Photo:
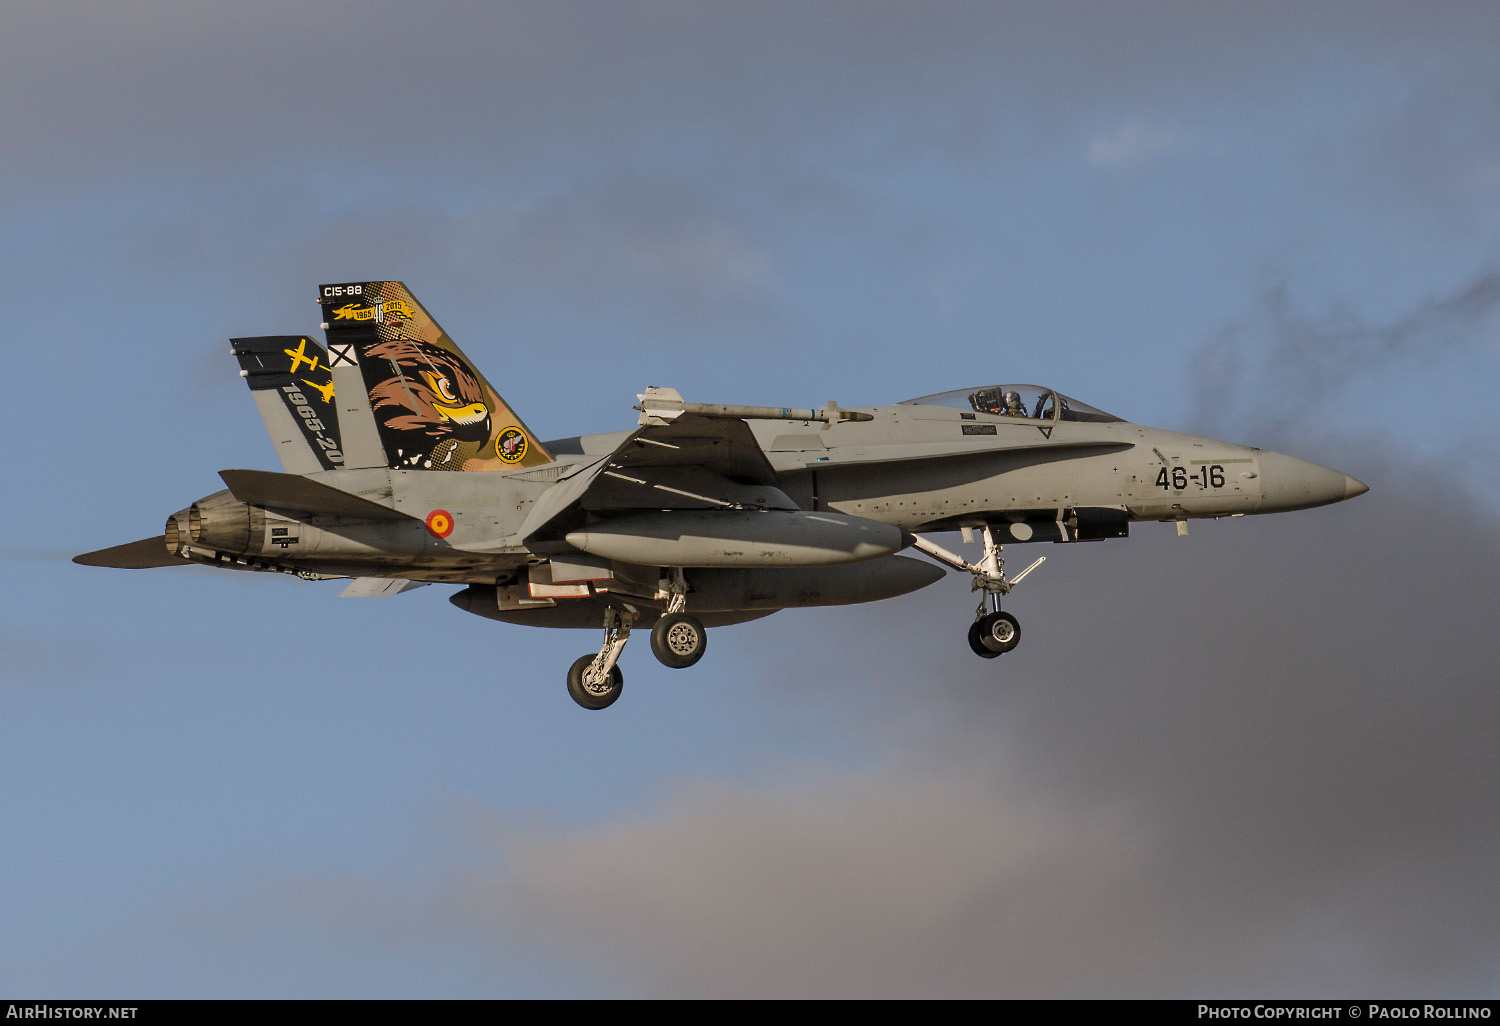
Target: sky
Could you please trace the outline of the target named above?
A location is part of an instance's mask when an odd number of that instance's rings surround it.
[[[1488,3],[863,3],[53,2],[0,11],[0,297],[17,379],[1,566],[10,599],[0,634],[0,992],[66,997],[1493,997],[1500,989],[1499,635],[1493,629],[1500,551],[1494,391],[1500,380],[1500,11]],[[598,714],[568,700],[563,673],[595,635],[501,625],[454,609],[443,586],[382,600],[336,600],[340,585],[191,568],[128,572],[71,565],[70,555],[148,536],[232,468],[277,466],[226,339],[316,329],[318,283],[402,279],[543,439],[631,427],[636,393],[654,383],[701,402],[862,406],[994,382],[1039,382],[1130,420],[1274,449],[1341,469],[1371,486],[1353,503],[1269,517],[1136,528],[1128,541],[1008,549],[1011,560],[1050,557],[1007,602],[1025,633],[1013,654],[981,662],[963,640],[974,603],[957,574],[913,596],[867,606],[790,612],[714,632],[703,663],[673,672],[632,644],[620,703]]]

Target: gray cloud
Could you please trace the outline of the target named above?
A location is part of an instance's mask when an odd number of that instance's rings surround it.
[[[1429,297],[1382,323],[1344,305],[1310,311],[1296,301],[1288,281],[1281,277],[1262,289],[1251,312],[1201,344],[1193,355],[1188,376],[1197,389],[1196,424],[1209,433],[1257,427],[1281,435],[1293,424],[1310,425],[1325,417],[1346,389],[1361,382],[1381,381],[1392,372],[1418,377],[1467,354],[1495,354],[1500,348],[1500,272],[1484,271],[1454,288]],[[1480,415],[1481,410],[1457,411],[1445,397],[1410,389],[1392,395],[1385,406],[1409,429],[1412,415],[1432,415],[1430,406],[1440,404],[1445,415]]]
[[[1500,857],[1500,758],[1491,735],[1500,715],[1500,638],[1488,629],[1500,544],[1494,517],[1448,516],[1425,499],[1435,482],[1392,466],[1374,477],[1371,496],[1323,511],[1196,527],[1187,542],[1146,527],[1131,541],[1063,550],[1011,602],[1028,634],[1019,650],[991,664],[974,659],[961,644],[968,594],[941,585],[917,601],[783,618],[772,643],[717,656],[753,659],[767,683],[765,702],[847,744],[851,734],[882,754],[865,774],[786,771],[761,785],[698,780],[650,811],[586,828],[558,829],[488,820],[492,864],[438,873],[422,912],[386,906],[377,886],[348,904],[389,908],[388,930],[440,930],[491,939],[500,958],[519,935],[591,970],[581,988],[680,996],[1053,996],[1489,994],[1500,947],[1500,891],[1491,868]]]
[[[508,305],[519,295],[565,312],[604,309],[658,329],[668,323],[679,330],[715,325],[719,330],[758,328],[779,288],[770,256],[755,243],[747,226],[725,199],[664,175],[623,175],[598,182],[567,183],[528,200],[478,203],[460,215],[435,200],[392,199],[375,192],[359,205],[328,208],[317,191],[277,178],[243,184],[231,199],[206,211],[194,204],[170,210],[147,226],[124,230],[135,215],[103,210],[103,234],[122,239],[121,267],[110,272],[124,286],[146,286],[166,273],[198,275],[205,261],[214,260],[214,273],[227,283],[248,281],[276,307],[307,313],[308,283],[330,264],[356,258],[400,265],[424,281],[439,277],[460,289],[494,293],[499,282]],[[54,249],[91,244],[102,227],[91,219],[66,229],[51,243]],[[17,271],[36,261],[35,252],[16,256]]]
[[[823,151],[861,162],[909,159],[914,151],[993,166],[994,155],[1045,142],[1070,150],[1104,126],[1174,108],[1191,112],[1204,94],[1249,90],[1263,102],[1315,70],[1327,71],[1326,52],[1375,54],[1398,73],[1425,69],[1435,47],[1447,56],[1481,51],[1497,17],[1489,5],[1449,5],[1441,17],[1400,4],[1324,4],[1315,9],[1215,8],[1173,3],[1119,9],[1089,4],[759,4],[755,9],[695,3],[436,3],[417,9],[394,2],[295,4],[277,1],[248,8],[225,5],[188,10],[174,3],[56,3],[12,12],[0,50],[0,128],[14,144],[1,164],[12,194],[165,172],[188,181],[310,162],[331,170],[373,165],[446,182],[479,168],[497,189],[516,189],[521,175],[546,175],[581,155],[616,165],[667,157],[673,164],[756,165]]]
[[[1098,135],[1090,141],[1087,152],[1089,161],[1099,167],[1114,170],[1127,170],[1141,167],[1159,158],[1200,148],[1202,144],[1191,136],[1170,128],[1149,124],[1136,119],[1128,119],[1111,132]]]
[[[733,219],[692,188],[661,179],[639,178],[570,192],[499,214],[468,237],[481,265],[510,289],[543,293],[586,305],[603,304],[628,316],[632,312],[658,327],[669,323],[679,330],[709,324],[755,329],[776,291],[776,277],[768,255],[757,248]]]
[[[986,994],[1024,978],[1040,957],[1035,944],[1011,947],[1011,966],[997,978],[987,961],[997,953],[994,933],[1029,932],[1052,920],[1063,934],[1073,926],[1057,915],[1071,880],[1059,878],[1057,860],[1103,884],[1129,874],[1145,855],[1138,836],[1108,810],[1060,817],[1053,809],[1029,807],[1026,796],[994,791],[993,783],[902,767],[861,779],[819,780],[793,788],[759,788],[707,783],[645,818],[573,836],[542,836],[508,846],[509,873],[458,879],[449,895],[453,922],[496,919],[561,948],[650,993],[691,996]],[[1074,956],[1086,961],[1090,946],[1085,940]]]

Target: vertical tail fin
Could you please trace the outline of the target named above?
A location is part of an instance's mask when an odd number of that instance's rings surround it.
[[[267,336],[229,340],[272,440],[285,473],[304,474],[343,468],[345,460],[340,439],[338,411],[333,401],[334,386],[325,351],[319,343],[305,336]]]
[[[319,290],[328,341],[328,356],[336,379],[354,379],[347,372],[357,366],[387,466],[393,468],[484,471],[545,464],[554,459],[402,283],[386,281],[322,285]],[[340,393],[340,407],[347,407],[352,399]]]

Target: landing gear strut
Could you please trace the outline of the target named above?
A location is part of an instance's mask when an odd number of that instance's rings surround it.
[[[687,668],[699,661],[706,650],[707,639],[706,630],[699,620],[686,612],[687,585],[682,568],[671,568],[660,584],[657,597],[667,602],[665,614],[656,622],[651,633],[651,647],[658,660],[670,668]]]
[[[971,590],[984,591],[968,633],[969,646],[980,658],[993,658],[1013,649],[1020,640],[1020,628],[1017,619],[1000,608],[1001,599],[1047,558],[1040,557],[1013,579],[1007,578],[1003,571],[1002,546],[996,542],[990,524],[982,526],[984,554],[978,564],[971,564],[959,556],[920,536],[915,536],[914,546],[941,562],[972,574]],[[965,528],[966,541],[969,529]]]
[[[629,607],[618,609],[612,607],[606,611],[604,625],[605,631],[604,642],[597,656],[582,655],[571,667],[567,678],[569,695],[582,707],[592,710],[605,709],[619,698],[623,685],[623,675],[616,663],[627,642],[636,613]]]

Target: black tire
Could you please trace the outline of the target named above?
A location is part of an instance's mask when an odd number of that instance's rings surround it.
[[[568,672],[567,683],[569,695],[583,708],[593,710],[603,709],[614,703],[620,696],[623,686],[623,673],[617,665],[611,669],[608,680],[608,687],[591,689],[584,685],[584,673],[597,656],[591,654],[580,657],[572,666]]]
[[[996,658],[1000,653],[996,651],[992,651],[984,646],[980,636],[981,622],[976,620],[970,627],[968,633],[968,640],[971,650],[981,658],[990,659]]]
[[[651,648],[658,660],[669,668],[687,668],[699,661],[706,650],[707,638],[706,630],[698,619],[686,613],[672,613],[661,617],[653,628],[651,634]]]
[[[1005,611],[996,611],[981,618],[976,625],[978,639],[985,648],[997,654],[1002,654],[1015,648],[1020,639],[1020,627],[1015,617]]]

